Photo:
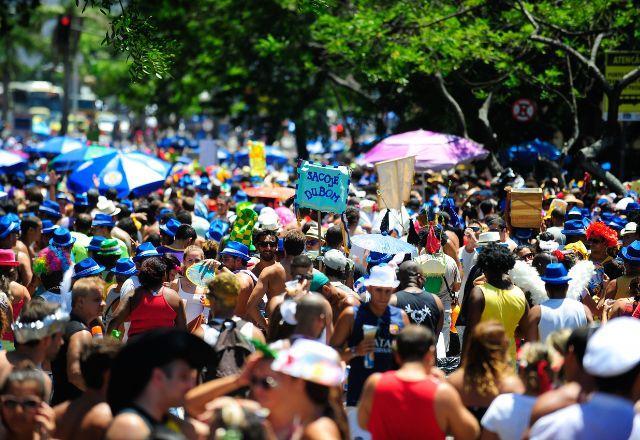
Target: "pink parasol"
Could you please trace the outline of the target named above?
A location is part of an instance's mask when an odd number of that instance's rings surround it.
[[[388,137],[384,139],[364,155],[364,163],[371,164],[383,161],[405,157],[416,156],[416,169],[423,170],[440,170],[452,168],[459,164],[485,158],[489,153],[481,145],[467,139],[452,135],[438,133],[422,130],[418,130]]]

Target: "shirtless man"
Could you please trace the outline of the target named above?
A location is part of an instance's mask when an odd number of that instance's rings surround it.
[[[12,249],[17,252],[17,261],[20,263],[18,267],[18,281],[24,286],[28,286],[32,280],[33,274],[28,250],[25,245],[21,243],[21,246],[18,246],[18,236],[20,232],[20,227],[18,222],[14,222],[9,216],[4,216],[0,218],[0,249]]]
[[[3,383],[15,366],[24,360],[28,360],[41,369],[44,362],[54,360],[63,342],[62,333],[64,326],[68,319],[68,315],[62,312],[58,304],[37,300],[32,300],[23,307],[19,318],[13,326],[15,338],[15,352],[0,351],[0,383]],[[52,383],[48,375],[46,375],[47,396],[51,394]]]
[[[115,339],[109,338],[95,341],[83,347],[80,362],[80,368],[87,388],[83,395],[74,400],[63,402],[54,408],[56,419],[56,433],[55,437],[61,440],[81,438],[103,438],[113,418],[110,408],[106,401],[106,395],[109,371],[113,360],[121,346]]]
[[[278,239],[276,231],[261,229],[255,234],[253,238],[255,245],[259,252],[260,260],[257,264],[255,264],[251,270],[257,278],[259,277],[263,270],[268,267],[273,266],[276,262],[276,254],[278,246]]]
[[[247,303],[257,281],[257,277],[251,271],[247,269],[247,264],[250,259],[249,250],[247,246],[241,243],[233,241],[229,241],[223,250],[219,253],[221,262],[223,266],[235,275],[240,285],[240,290],[234,311],[234,315],[244,318],[247,314]]]
[[[260,300],[266,295],[268,300],[285,291],[285,282],[293,279],[291,273],[291,263],[294,257],[301,255],[304,250],[306,238],[302,232],[296,228],[287,232],[284,237],[284,244],[285,256],[281,261],[266,268],[262,271],[247,303],[247,316],[262,329],[267,329],[267,322],[260,312],[259,307]]]

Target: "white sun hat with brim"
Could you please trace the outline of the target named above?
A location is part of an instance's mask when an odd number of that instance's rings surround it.
[[[620,317],[612,320],[597,330],[588,341],[583,361],[584,370],[593,376],[606,378],[619,376],[632,370],[640,364],[640,339],[636,336],[640,334],[640,320],[632,317]]]
[[[389,265],[379,265],[372,268],[371,271],[370,276],[364,281],[364,285],[367,287],[371,286],[375,287],[392,288],[397,288],[400,282],[397,280],[395,268]]]
[[[329,387],[337,386],[343,381],[344,373],[340,357],[336,350],[322,343],[316,341],[305,339],[299,339],[294,342],[290,348],[278,353],[277,358],[272,362],[271,366],[272,370],[282,373],[286,375]]]

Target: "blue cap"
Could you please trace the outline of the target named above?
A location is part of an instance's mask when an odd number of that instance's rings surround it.
[[[571,280],[565,267],[562,263],[551,263],[546,266],[544,274],[540,277],[546,283],[557,285],[567,284]]]
[[[125,276],[130,276],[135,275],[138,271],[133,260],[129,258],[121,258],[117,260],[115,267],[110,270],[116,275]]]
[[[67,228],[62,227],[58,227],[54,232],[52,237],[49,242],[50,247],[55,247],[64,248],[72,246],[76,239],[72,236]]]
[[[209,240],[213,240],[219,242],[220,242],[223,236],[226,235],[230,228],[229,223],[223,221],[218,219],[213,221],[210,225],[209,230],[205,234],[205,238]]]
[[[241,258],[245,262],[250,260],[249,249],[246,245],[235,241],[228,241],[223,251],[220,252],[220,255],[229,255],[235,257]]]
[[[97,213],[94,218],[92,222],[92,227],[103,227],[101,226],[109,227],[113,227],[115,224],[111,215],[101,213]]]
[[[234,195],[234,197],[233,198],[236,203],[245,202],[243,201],[248,201],[248,197],[246,193],[244,191],[240,190]]]
[[[72,277],[72,279],[78,279],[92,276],[96,276],[102,273],[105,269],[105,267],[101,266],[91,258],[85,258],[75,265]]]
[[[582,220],[570,220],[565,222],[562,232],[565,236],[570,236],[587,235]]]
[[[152,243],[148,242],[144,242],[138,246],[135,252],[135,256],[133,257],[133,261],[138,262],[146,258],[153,257],[159,257],[160,255],[155,248]]]
[[[181,222],[175,219],[171,218],[164,224],[159,226],[160,231],[165,234],[173,238],[175,235],[177,230],[182,224]]]
[[[388,254],[371,251],[366,260],[368,264],[377,265],[390,262],[393,259],[394,255],[392,254]]]
[[[172,214],[174,212],[170,209],[166,208],[161,208],[156,217],[156,220],[161,220],[164,216],[168,214]]]
[[[43,213],[55,218],[59,220],[62,216],[60,212],[60,207],[58,203],[54,201],[49,200],[45,200],[39,207],[39,213]]]
[[[11,217],[7,215],[0,218],[0,238],[6,238],[9,234],[18,232],[20,228],[19,223],[12,221]]]
[[[42,233],[46,235],[47,234],[53,233],[59,226],[55,224],[51,221],[51,220],[46,219],[42,220]]]
[[[583,216],[582,212],[580,208],[574,206],[571,210],[567,212],[566,217],[566,219],[571,220],[582,220]]]

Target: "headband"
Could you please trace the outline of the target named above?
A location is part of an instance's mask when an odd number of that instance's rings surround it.
[[[23,344],[32,341],[37,341],[55,333],[63,330],[65,324],[69,319],[69,314],[60,309],[59,308],[56,312],[45,317],[41,320],[27,323],[23,323],[18,319],[12,326],[16,342]]]

